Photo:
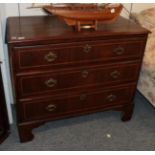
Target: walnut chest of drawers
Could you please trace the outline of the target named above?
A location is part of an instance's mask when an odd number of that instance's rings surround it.
[[[32,129],[48,121],[86,114],[99,111],[110,110],[114,110],[121,111],[123,114],[122,120],[125,121],[130,120],[133,110],[134,105],[133,100],[140,70],[148,33],[149,32],[137,25],[133,22],[120,17],[116,22],[108,24],[99,24],[98,31],[88,30],[82,30],[81,32],[77,32],[71,27],[69,27],[64,23],[55,17],[45,16],[41,16],[39,17],[10,17],[7,21],[7,31],[6,35],[9,51],[10,67],[12,78],[12,82],[17,113],[17,121],[20,139],[21,142],[25,142],[30,140],[33,138]]]

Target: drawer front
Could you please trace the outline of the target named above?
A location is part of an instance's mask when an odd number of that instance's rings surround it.
[[[143,43],[144,42],[126,42],[114,43],[93,42],[89,43],[80,43],[72,44],[48,45],[25,47],[15,48],[15,52],[16,62],[13,62],[17,65],[15,67],[17,71],[27,69],[36,69],[51,67],[55,67],[68,65],[72,65],[84,63],[88,63],[93,61],[96,62],[103,62],[105,61],[116,60],[120,58],[126,58],[128,59],[142,55],[143,49],[142,51]]]
[[[53,92],[70,90],[75,88],[84,87],[90,87],[100,85],[107,85],[118,84],[136,80],[138,75],[139,65],[140,64],[120,64],[122,65],[106,67],[105,66],[85,68],[68,71],[61,71],[57,72],[40,74],[36,75],[21,76],[17,77],[18,93],[19,97],[21,98],[28,95],[33,95],[44,94]]]
[[[40,101],[36,102],[32,102],[22,103],[24,112],[21,114],[23,114],[23,118],[24,120],[39,119],[48,117],[53,116],[53,117],[69,115],[70,114],[74,114],[79,111],[89,110],[97,108],[101,109],[103,107],[110,107],[114,105],[124,104],[128,102],[129,103],[130,102],[133,95],[134,86],[119,88],[118,88],[114,90],[102,90],[95,92],[84,92],[78,93],[75,95],[69,96],[68,94],[65,96],[61,96],[54,99],[47,99]]]

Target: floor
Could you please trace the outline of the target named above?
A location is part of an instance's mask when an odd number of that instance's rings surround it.
[[[127,122],[122,122],[120,119],[120,113],[111,111],[97,113],[85,116],[77,117],[56,121],[51,122],[44,125],[38,128],[33,131],[35,138],[33,141],[25,143],[20,143],[15,123],[11,127],[11,133],[4,143],[0,145],[0,150],[54,150],[100,150],[149,150],[155,150],[155,110],[138,92],[135,97],[135,108],[133,116],[131,121]]]

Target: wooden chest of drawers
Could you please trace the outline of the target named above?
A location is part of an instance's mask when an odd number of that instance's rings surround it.
[[[22,17],[20,18],[12,17],[7,20],[7,39],[9,50],[11,74],[12,76],[12,82],[17,110],[18,128],[21,142],[30,141],[33,137],[31,130],[47,121],[68,117],[81,115],[99,111],[110,110],[116,110],[124,112],[123,113],[122,121],[130,120],[133,110],[133,100],[135,92],[146,42],[148,31],[142,28],[131,21],[121,18],[114,23],[110,24],[100,24],[97,31],[86,30],[79,32],[74,31],[71,27],[66,26],[63,22],[54,17],[44,16],[39,17]]]

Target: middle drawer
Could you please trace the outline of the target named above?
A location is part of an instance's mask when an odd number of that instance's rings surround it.
[[[25,97],[29,95],[34,95],[52,93],[50,92],[64,91],[82,87],[89,87],[105,85],[119,84],[132,81],[136,79],[138,74],[139,64],[134,63],[136,64],[124,64],[112,66],[104,67],[106,66],[101,66],[99,67],[95,66],[83,68],[74,69],[66,71],[64,70],[59,70],[56,72],[44,72],[43,74],[39,74],[27,75],[17,76],[17,82],[18,80],[17,86],[19,98],[21,98]]]

